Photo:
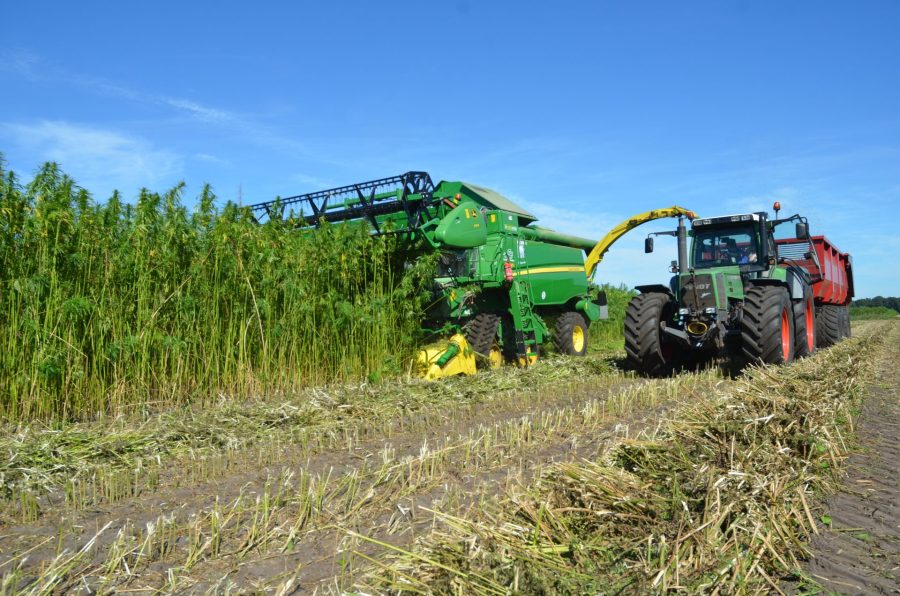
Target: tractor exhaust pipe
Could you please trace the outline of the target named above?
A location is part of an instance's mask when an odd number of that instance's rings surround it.
[[[687,240],[687,233],[683,215],[678,217],[677,236],[678,258],[678,267],[679,273],[685,273],[688,269]]]

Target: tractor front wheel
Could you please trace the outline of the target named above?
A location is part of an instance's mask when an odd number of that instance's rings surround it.
[[[583,356],[587,354],[588,334],[588,327],[583,317],[579,313],[570,311],[564,313],[557,319],[554,330],[554,340],[558,352],[564,354],[574,356]]]
[[[650,293],[639,294],[630,301],[626,310],[624,327],[625,347],[628,362],[639,372],[649,375],[661,375],[671,368],[673,357],[673,346],[663,341],[661,323],[670,320],[673,306],[669,296],[663,293]]]
[[[747,290],[743,307],[741,343],[744,354],[749,362],[761,362],[767,364],[788,364],[793,360],[795,343],[794,314],[789,295],[785,288],[777,286],[753,286]]]

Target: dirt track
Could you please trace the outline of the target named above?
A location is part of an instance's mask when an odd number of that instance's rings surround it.
[[[806,568],[812,582],[831,592],[845,593],[900,594],[900,347],[897,342],[898,328],[894,326],[893,348],[880,363],[876,381],[864,403],[857,427],[860,451],[850,458],[844,488],[825,502],[825,510],[820,531],[811,544],[813,556]]]

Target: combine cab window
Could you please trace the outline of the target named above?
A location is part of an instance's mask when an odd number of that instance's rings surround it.
[[[453,278],[462,277],[471,277],[475,275],[478,255],[478,249],[446,251],[441,254],[438,262],[437,271],[437,277],[449,277]]]
[[[753,226],[701,229],[694,231],[694,268],[705,268],[729,265],[747,265],[757,263],[759,253],[755,231]]]

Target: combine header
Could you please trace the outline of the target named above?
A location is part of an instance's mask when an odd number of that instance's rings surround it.
[[[252,205],[253,215],[260,224],[269,218],[287,218],[302,229],[311,229],[327,223],[352,222],[370,226],[374,234],[396,234],[409,244],[410,257],[429,251],[440,252],[438,270],[434,281],[435,305],[429,310],[429,327],[452,330],[449,344],[423,351],[420,356],[424,377],[431,379],[457,374],[474,374],[477,365],[495,367],[506,361],[525,366],[535,362],[543,345],[552,337],[558,352],[579,357],[587,352],[589,322],[607,318],[606,294],[590,281],[595,268],[610,245],[628,230],[651,219],[691,213],[679,207],[645,213],[625,221],[599,242],[535,226],[536,216],[494,191],[471,183],[442,181],[436,185],[426,172],[409,172],[400,175]]]

